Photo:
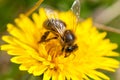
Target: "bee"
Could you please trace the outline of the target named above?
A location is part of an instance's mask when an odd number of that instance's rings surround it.
[[[44,21],[43,26],[47,31],[48,29],[48,31],[44,33],[44,34],[41,38],[40,42],[45,42],[46,40],[46,42],[53,39],[57,39],[60,38],[60,40],[62,47],[61,51],[66,53],[65,56],[66,57],[70,55],[71,53],[71,52],[75,51],[78,47],[77,43],[76,45],[75,43],[76,37],[72,30],[67,29],[67,26],[65,22],[57,18],[52,17],[52,19],[50,13],[51,11],[49,10],[48,10],[45,12],[49,14],[47,14],[48,18],[48,19]],[[71,8],[71,9],[79,19],[79,7],[80,3],[79,0],[75,0]],[[50,32],[51,32],[55,35],[57,36],[49,39],[46,39]],[[54,15],[54,12],[52,11],[52,15]]]

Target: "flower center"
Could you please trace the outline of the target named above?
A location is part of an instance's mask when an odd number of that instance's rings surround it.
[[[46,46],[45,47],[48,54],[49,55],[53,58],[57,57],[58,56],[63,55],[62,48],[61,44],[60,44],[59,40],[52,39],[54,40],[51,40],[47,42],[46,41]]]

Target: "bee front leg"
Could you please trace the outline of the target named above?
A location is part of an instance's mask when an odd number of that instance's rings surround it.
[[[65,50],[65,46],[64,44],[61,50],[63,52]]]
[[[42,36],[40,41],[39,42],[39,43],[44,42],[45,42],[48,35],[49,35],[50,31],[46,31],[48,32],[45,32],[43,36]]]

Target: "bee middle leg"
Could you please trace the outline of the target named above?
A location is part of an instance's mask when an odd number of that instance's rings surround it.
[[[45,42],[49,41],[53,39],[57,39],[57,37],[53,37],[48,39],[46,39],[48,36],[50,32],[51,31],[46,31],[48,32],[45,32],[43,36],[42,36],[40,41],[39,42],[39,43],[44,42]]]

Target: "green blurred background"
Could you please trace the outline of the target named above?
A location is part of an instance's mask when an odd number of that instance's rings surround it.
[[[97,23],[102,23],[102,24],[110,26],[117,29],[120,29],[120,0],[80,0],[81,2],[81,4],[80,17],[84,19],[90,17],[92,17],[94,21],[99,22]],[[6,24],[12,22],[12,23],[14,22],[14,18],[18,17],[20,13],[24,13],[28,11],[38,0],[0,0],[0,37],[4,34],[6,34]],[[10,56],[8,56],[5,52],[1,51],[0,58],[0,80],[39,80],[43,77],[35,77],[31,75],[27,74],[27,72],[25,72],[19,71],[18,67],[19,65],[11,63],[10,60]],[[42,6],[49,5],[57,9],[62,10],[69,10],[74,0],[45,0],[42,5]],[[119,47],[120,45],[120,34],[119,34],[108,32],[108,36],[107,37],[111,39],[112,42],[118,43]],[[111,77],[111,80],[120,80],[120,77],[117,75],[120,75],[120,70],[116,70],[118,71],[116,73],[106,72],[103,73],[109,74],[107,75]],[[116,51],[120,52],[120,46]],[[2,42],[0,39],[0,43],[2,44]],[[120,61],[120,58],[116,58],[119,59]]]

